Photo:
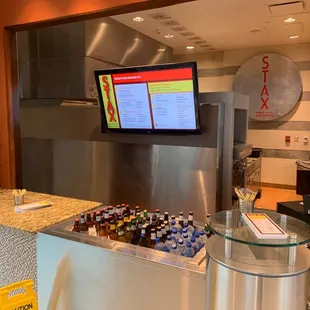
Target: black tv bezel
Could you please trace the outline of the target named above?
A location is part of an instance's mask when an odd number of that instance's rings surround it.
[[[201,134],[200,112],[199,93],[198,83],[197,66],[197,62],[184,62],[182,63],[175,63],[155,65],[134,67],[118,68],[99,70],[95,70],[94,72],[100,105],[101,117],[101,132],[104,133],[110,132],[117,133],[123,133],[146,134],[164,134],[187,135],[197,135]],[[106,115],[104,107],[103,100],[100,87],[99,76],[103,75],[107,75],[123,73],[132,73],[148,71],[154,71],[172,69],[178,69],[180,68],[191,68],[193,75],[194,103],[196,120],[196,129],[185,129],[187,130],[179,129],[139,129],[113,128],[109,128],[107,124]]]

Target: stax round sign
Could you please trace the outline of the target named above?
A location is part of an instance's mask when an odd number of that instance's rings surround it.
[[[250,59],[241,66],[237,73],[233,83],[233,91],[248,95],[249,97],[249,112],[250,118],[261,121],[268,121],[277,119],[288,113],[296,104],[301,95],[302,83],[300,72],[294,63],[289,59],[281,55],[273,53],[266,53],[254,57]]]

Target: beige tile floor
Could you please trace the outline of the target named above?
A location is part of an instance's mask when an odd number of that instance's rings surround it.
[[[277,202],[294,201],[298,200],[302,200],[302,196],[297,195],[295,191],[295,190],[280,189],[278,188],[263,187],[262,190],[262,197],[256,201],[255,206],[257,208],[261,208],[273,210],[276,210]]]

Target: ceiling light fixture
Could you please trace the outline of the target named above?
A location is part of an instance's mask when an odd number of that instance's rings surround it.
[[[296,19],[291,17],[286,19],[283,21],[286,23],[292,23],[296,21]]]
[[[192,46],[187,46],[186,48],[190,50],[194,49],[196,47]]]
[[[289,39],[298,39],[299,37],[299,35],[291,35],[290,34]]]
[[[172,34],[168,34],[164,36],[166,37],[165,38],[169,39],[174,37],[174,35]]]
[[[158,51],[161,52],[165,52],[167,50],[164,48],[159,48]]]
[[[133,18],[133,21],[138,22],[142,22],[144,19],[142,17],[136,16],[138,17]]]

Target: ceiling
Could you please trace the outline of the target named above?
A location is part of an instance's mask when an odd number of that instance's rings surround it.
[[[234,49],[252,47],[277,45],[310,42],[310,0],[299,1],[288,4],[282,0],[219,0],[215,1],[209,0],[196,1],[163,8],[115,16],[114,19],[151,37],[169,46],[173,47],[176,54],[183,54],[188,52],[199,53],[208,51]],[[285,23],[284,19],[292,17],[297,20],[292,23]],[[143,18],[143,22],[136,22],[132,19],[138,16]],[[289,39],[289,35],[299,35],[299,39]],[[195,49],[190,51],[185,48],[190,45],[195,46]],[[173,38],[169,39],[164,37],[168,34],[173,34]]]

